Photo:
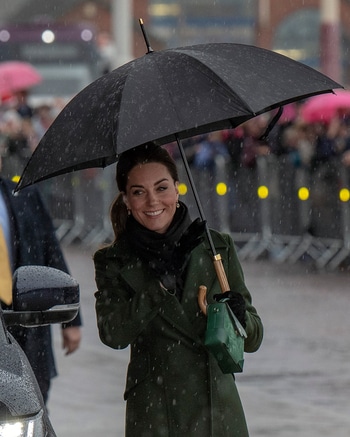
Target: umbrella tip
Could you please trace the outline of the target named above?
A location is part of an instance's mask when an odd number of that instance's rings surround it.
[[[149,53],[153,52],[153,50],[150,45],[147,34],[146,33],[144,26],[144,23],[142,18],[140,18],[139,21],[142,32],[146,45],[147,49],[147,53]]]

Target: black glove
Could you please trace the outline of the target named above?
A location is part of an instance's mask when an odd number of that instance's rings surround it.
[[[243,327],[244,329],[246,326],[245,313],[246,309],[246,305],[243,296],[239,293],[231,291],[227,291],[227,292],[216,294],[212,297],[217,301],[226,300],[226,302],[229,306]]]

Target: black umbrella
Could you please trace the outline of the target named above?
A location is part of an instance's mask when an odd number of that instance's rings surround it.
[[[291,102],[339,88],[339,84],[313,69],[289,58],[271,51],[253,46],[227,43],[213,43],[183,47],[156,52],[150,51],[142,57],[134,60],[99,78],[84,89],[68,103],[45,134],[32,156],[17,186],[17,190],[38,181],[75,170],[92,167],[103,167],[116,161],[118,154],[132,147],[156,140],[160,145],[206,132],[234,127],[257,115]]]
[[[104,167],[116,161],[117,155],[135,146],[154,140],[161,145],[174,141],[178,142],[202,220],[204,216],[182,148],[181,139],[211,131],[235,127],[247,120],[288,103],[326,92],[342,86],[313,69],[289,58],[268,50],[248,45],[228,43],[215,43],[181,47],[157,52],[152,50],[144,33],[148,51],[143,57],[134,60],[99,78],[85,88],[67,104],[57,117],[40,142],[28,163],[17,186],[16,191],[36,182],[75,170],[93,167]],[[208,237],[215,257],[215,250],[208,230]]]

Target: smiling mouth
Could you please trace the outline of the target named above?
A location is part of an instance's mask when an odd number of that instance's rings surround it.
[[[160,215],[164,210],[165,209],[160,209],[162,210],[153,211],[149,211],[145,212],[145,214],[146,216],[155,217]]]

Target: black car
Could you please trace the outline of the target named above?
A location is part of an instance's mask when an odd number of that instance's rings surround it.
[[[56,435],[49,420],[47,411],[36,379],[26,356],[14,338],[7,330],[7,326],[18,325],[29,327],[70,321],[77,315],[79,308],[79,286],[75,279],[63,272],[53,268],[40,266],[25,266],[18,269],[14,274],[13,293],[13,304],[11,310],[5,310],[0,307],[0,437],[55,437]]]

